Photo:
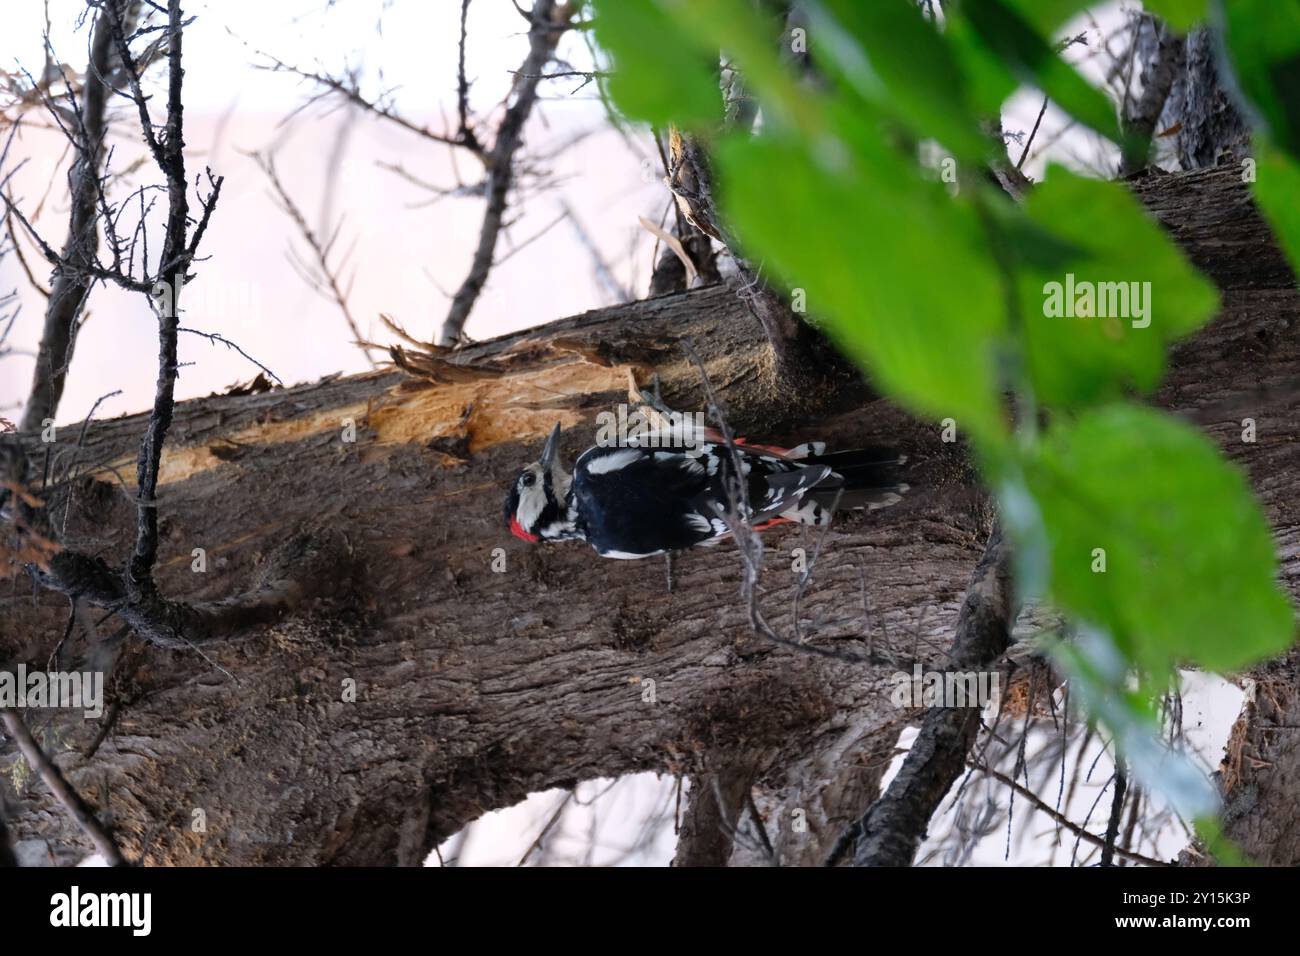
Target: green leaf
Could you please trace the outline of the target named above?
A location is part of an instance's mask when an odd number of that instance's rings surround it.
[[[946,25],[944,38],[951,48],[969,83],[969,98],[978,115],[993,117],[1000,115],[1002,105],[1015,91],[1018,84],[1004,65],[983,43],[965,18],[954,15]]]
[[[1296,275],[1300,277],[1300,163],[1256,136],[1253,192],[1264,214],[1277,236]]]
[[[1051,38],[1054,32],[1075,15],[1090,6],[1096,5],[1095,0],[1008,0],[1010,5],[1043,36]]]
[[[1287,649],[1295,637],[1293,610],[1276,583],[1277,564],[1271,532],[1244,478],[1198,430],[1158,411],[1130,405],[1114,405],[1086,413],[1073,423],[1057,422],[1025,469],[1027,483],[1041,509],[1051,557],[1051,590],[1058,604],[1084,621],[1108,631],[1130,665],[1159,676],[1184,661],[1215,670],[1234,670]]]
[[[717,71],[718,59],[716,50],[711,54],[682,25],[679,19],[656,0],[596,0],[595,32],[598,43],[614,58],[613,71],[608,81],[609,94],[627,115],[661,126],[673,122],[686,126],[711,127],[721,119],[722,103]]]
[[[811,140],[789,137],[732,138],[721,143],[717,156],[724,209],[752,256],[771,268],[790,286],[805,289],[809,311],[824,319],[829,332],[845,352],[870,371],[881,386],[920,414],[954,418],[962,430],[995,442],[1004,436],[995,349],[1004,328],[1004,298],[996,271],[984,250],[978,222],[966,206],[953,202],[938,184],[924,182],[916,166],[889,149],[874,126],[839,115],[838,135]]]
[[[981,163],[992,150],[992,143],[979,130],[974,119],[976,112],[966,100],[966,78],[954,54],[912,0],[875,0],[869,4],[854,0],[825,0],[809,8],[816,61],[834,71],[846,86],[911,127],[919,136],[936,138],[961,158]]]
[[[1274,143],[1289,152],[1293,158],[1300,158],[1300,0],[1232,0],[1223,5],[1224,15],[1223,34],[1239,93],[1248,99],[1256,114],[1253,126],[1262,126]]]
[[[1186,33],[1196,25],[1205,21],[1208,13],[1208,0],[1143,0],[1142,6],[1149,12],[1161,18],[1177,33]]]
[[[797,122],[809,101],[808,91],[796,82],[792,73],[780,57],[783,26],[782,21],[764,10],[761,5],[755,5],[743,0],[692,0],[677,7],[701,32],[706,32],[727,57],[737,61],[748,83],[765,99],[769,110],[781,109],[788,119]]]
[[[1045,181],[1030,192],[1024,207],[1028,223],[1012,227],[1008,234],[1017,254],[1025,358],[1038,400],[1050,405],[1079,406],[1118,396],[1131,388],[1145,392],[1155,388],[1164,373],[1166,346],[1207,322],[1217,312],[1218,292],[1185,259],[1169,237],[1122,184],[1085,178],[1053,165]]]
[[[999,0],[965,0],[960,12],[969,22],[983,44],[1002,61],[1018,81],[1038,88],[1062,109],[1087,126],[1118,143],[1122,140],[1114,107],[1102,93],[1087,83],[1081,75],[1061,58],[1028,20]]]
[[[1103,6],[1098,0],[1009,0],[1010,4],[1045,37],[1055,40],[1053,34],[1074,16],[1089,8]],[[1161,18],[1177,32],[1184,33],[1207,18],[1207,0],[1143,0],[1142,7],[1148,12]]]

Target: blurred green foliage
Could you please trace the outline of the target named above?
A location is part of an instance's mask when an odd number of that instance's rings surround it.
[[[1178,665],[1234,670],[1283,651],[1294,639],[1293,609],[1279,587],[1272,534],[1242,474],[1198,431],[1135,400],[1159,385],[1168,345],[1211,319],[1219,297],[1121,183],[1088,179],[1054,167],[1021,205],[1009,201],[985,174],[984,165],[1006,151],[994,135],[999,107],[1020,84],[1036,87],[1080,123],[1119,143],[1116,107],[1063,59],[1057,30],[1088,5],[1078,0],[961,0],[936,26],[909,0],[812,0],[806,37],[818,76],[799,76],[780,54],[781,27],[747,0],[593,0],[596,38],[613,63],[609,91],[626,115],[655,124],[674,122],[708,142],[716,164],[723,209],[746,255],[770,268],[788,288],[802,288],[819,325],[893,397],[923,417],[955,419],[971,440],[1015,545],[1021,597],[1052,601],[1071,616],[1077,638],[1057,646],[1094,718],[1107,726],[1132,767],[1191,816],[1203,816],[1215,803],[1209,783],[1160,745],[1153,697],[1171,685]],[[1240,87],[1262,122],[1255,192],[1296,263],[1300,263],[1300,0],[1200,0],[1153,0],[1147,6],[1181,30],[1208,16],[1221,30]],[[724,131],[717,70],[720,57],[738,66],[764,111],[757,131]],[[1091,303],[1070,296],[1067,315],[1049,305],[1055,287],[1098,290]],[[1124,306],[1103,316],[1100,296]]]

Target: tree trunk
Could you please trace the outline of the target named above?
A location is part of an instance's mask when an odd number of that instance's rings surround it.
[[[96,722],[61,712],[30,712],[32,731],[116,837],[127,859],[152,864],[419,864],[434,845],[488,810],[511,805],[533,791],[641,770],[700,775],[744,765],[767,796],[766,829],[783,862],[820,862],[847,822],[860,817],[900,729],[918,716],[890,704],[888,675],[941,659],[992,520],[963,450],[852,380],[828,381],[793,421],[788,400],[771,388],[772,360],[757,321],[731,290],[713,287],[594,312],[464,349],[456,366],[430,359],[428,376],[378,372],[252,395],[215,396],[178,405],[160,477],[159,587],[168,597],[200,604],[256,591],[296,541],[330,541],[332,555],[276,621],[229,632],[194,649],[165,649],[116,635],[117,621],[81,611],[61,655],[62,669],[106,670],[106,714]],[[503,490],[559,419],[567,461],[593,440],[593,414],[625,399],[629,369],[642,384],[657,370],[670,407],[702,409],[697,373],[678,346],[691,338],[739,433],[782,441],[824,439],[833,445],[893,444],[910,455],[903,503],[841,521],[829,532],[800,612],[813,645],[869,658],[862,664],[804,654],[754,637],[738,597],[741,565],[729,544],[679,556],[671,594],[660,562],[602,561],[581,544],[536,547],[514,540],[502,525]],[[1212,171],[1143,179],[1136,191],[1225,292],[1223,314],[1176,353],[1159,401],[1204,425],[1249,471],[1279,534],[1288,586],[1300,575],[1296,386],[1300,362],[1295,284],[1235,173]],[[24,435],[32,450],[48,451],[55,480],[80,461],[63,543],[118,563],[131,546],[134,510],[112,469],[127,486],[144,416],[91,423],[80,449],[70,428],[51,449]],[[0,660],[44,669],[66,623],[67,603],[16,574],[0,609]],[[23,856],[70,862],[89,853],[89,842],[36,782],[8,795],[8,824]],[[790,549],[814,543],[799,527],[767,537],[762,606],[777,632],[789,635],[796,582]],[[1242,417],[1258,421],[1258,442],[1240,442]],[[13,783],[16,754],[6,741],[0,767]]]

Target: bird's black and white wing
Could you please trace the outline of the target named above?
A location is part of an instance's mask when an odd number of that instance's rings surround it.
[[[603,557],[640,558],[711,542],[730,534],[729,516],[744,510],[741,502],[730,500],[728,485],[734,470],[728,448],[707,442],[690,449],[658,449],[642,447],[596,447],[583,454],[575,465],[573,489],[576,507],[586,538]],[[798,507],[805,492],[826,482],[833,474],[826,466],[804,467],[772,453],[737,449],[748,499],[750,524],[757,525]]]

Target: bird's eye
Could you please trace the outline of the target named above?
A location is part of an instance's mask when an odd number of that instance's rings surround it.
[[[525,472],[521,477],[521,482],[524,487],[530,487],[535,483],[536,477],[534,473],[530,472]]]

